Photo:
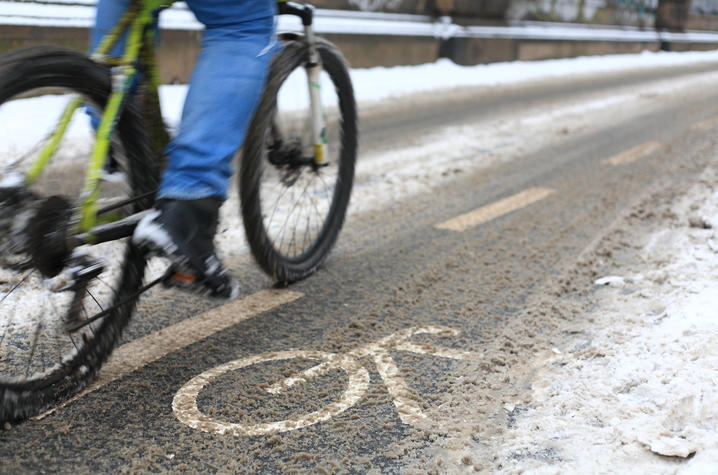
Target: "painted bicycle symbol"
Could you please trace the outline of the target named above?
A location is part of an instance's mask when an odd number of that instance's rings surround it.
[[[186,425],[209,433],[242,436],[267,435],[299,429],[328,420],[356,404],[363,396],[369,385],[369,373],[358,360],[368,356],[374,361],[377,371],[387,388],[402,422],[414,426],[421,426],[427,419],[419,404],[419,398],[403,379],[397,366],[389,352],[395,350],[458,360],[476,360],[482,358],[479,354],[410,341],[411,337],[421,334],[445,336],[457,336],[460,331],[444,327],[426,326],[402,330],[373,343],[343,354],[314,351],[296,350],[265,353],[232,361],[209,370],[191,379],[175,395],[172,406],[175,416]],[[223,374],[261,363],[294,359],[312,360],[321,362],[265,388],[267,393],[277,395],[294,386],[338,369],[346,372],[348,379],[346,387],[337,400],[314,412],[294,416],[285,420],[250,424],[232,423],[214,419],[201,412],[197,404],[197,398],[202,389]]]

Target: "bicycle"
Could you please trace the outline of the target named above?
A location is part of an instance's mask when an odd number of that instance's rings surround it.
[[[373,359],[379,375],[385,384],[400,418],[404,424],[420,427],[429,420],[418,403],[418,398],[406,383],[389,351],[394,350],[458,360],[482,361],[481,354],[409,341],[413,336],[424,334],[443,336],[458,336],[459,330],[436,326],[427,326],[405,329],[344,354],[339,354],[316,351],[294,350],[260,354],[232,361],[208,370],[193,378],[180,388],[173,399],[172,408],[177,419],[192,428],[219,435],[250,436],[268,435],[300,429],[331,419],[355,405],[367,391],[370,379],[368,372],[357,360],[366,357]],[[198,408],[198,396],[205,387],[227,373],[261,365],[266,362],[309,360],[322,362],[301,371],[271,371],[272,375],[280,373],[284,378],[273,384],[261,384],[253,393],[275,396],[319,378],[333,371],[346,373],[346,388],[332,401],[310,413],[291,416],[284,420],[266,422],[244,423],[219,420],[204,413]],[[261,374],[260,370],[252,370],[250,374]],[[333,375],[330,380],[335,382],[339,376]],[[313,401],[315,396],[304,396]],[[327,393],[324,388],[317,393]]]
[[[58,47],[34,47],[0,56],[0,121],[4,135],[0,159],[6,161],[0,185],[0,422],[26,419],[78,392],[96,373],[112,351],[132,315],[139,295],[163,280],[153,267],[129,239],[138,221],[152,205],[168,137],[159,109],[159,83],[154,47],[156,22],[161,11],[171,6],[174,0],[137,0],[91,56]],[[244,227],[251,252],[259,266],[282,286],[309,276],[321,265],[335,243],[345,217],[352,186],[357,149],[357,113],[346,61],[334,45],[314,35],[312,6],[279,1],[279,14],[299,16],[305,32],[280,34],[281,47],[272,60],[265,90],[249,127],[239,161],[239,196]],[[126,174],[128,185],[103,180],[102,172],[110,156]],[[290,91],[290,98],[304,97],[305,104],[287,106],[284,97],[302,70],[306,75],[302,89]],[[127,41],[122,59],[112,59],[106,55],[126,31]],[[92,106],[102,116],[98,127],[93,131],[85,109]],[[141,78],[136,99],[129,96],[132,83]],[[39,138],[26,138],[27,132],[38,132]],[[33,127],[20,125],[25,116]],[[321,88],[323,82],[333,87]]]

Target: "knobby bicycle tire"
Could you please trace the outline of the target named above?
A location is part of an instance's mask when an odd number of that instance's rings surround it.
[[[109,314],[101,319],[89,338],[83,332],[83,340],[76,350],[50,369],[48,374],[40,376],[33,375],[21,378],[0,374],[0,422],[13,421],[28,418],[47,408],[57,404],[82,388],[95,374],[114,348],[135,307],[136,299],[132,297],[142,283],[146,263],[143,255],[126,239],[124,252],[119,253],[123,262],[118,272],[118,284],[114,292],[113,303],[129,301],[111,310]],[[102,108],[107,102],[111,87],[109,70],[79,53],[58,47],[34,47],[0,56],[0,105],[26,91],[59,88],[76,92]],[[155,189],[158,181],[156,168],[151,161],[150,149],[140,117],[133,106],[129,104],[124,107],[115,131],[124,148],[131,196],[139,197]],[[136,200],[133,206],[134,213],[152,205],[152,197]]]
[[[331,187],[331,197],[328,201],[326,217],[317,225],[318,230],[315,236],[302,238],[311,242],[296,255],[290,255],[271,237],[266,215],[275,212],[263,201],[262,182],[266,167],[271,167],[267,159],[268,138],[277,109],[277,97],[280,89],[292,72],[305,66],[308,60],[308,49],[306,43],[299,38],[286,42],[280,52],[273,58],[265,90],[248,131],[241,157],[239,182],[242,214],[247,238],[253,255],[260,267],[280,284],[287,284],[308,277],[322,264],[335,243],[342,227],[349,202],[353,181],[358,142],[357,113],[353,90],[346,62],[338,49],[326,40],[317,37],[317,48],[321,58],[323,71],[328,75],[337,96],[336,124],[338,141],[338,154],[331,159],[338,168],[336,180]],[[324,169],[313,170],[311,166],[306,166],[302,172],[320,176]],[[300,225],[300,218],[296,218],[295,224]],[[286,218],[285,224],[289,224],[290,218]]]

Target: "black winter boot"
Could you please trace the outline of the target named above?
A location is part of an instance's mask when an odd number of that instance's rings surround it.
[[[133,243],[148,253],[168,257],[173,264],[166,276],[165,284],[199,291],[214,297],[235,298],[238,293],[238,285],[226,270],[216,255],[213,240],[217,229],[219,208],[222,201],[215,198],[205,198],[194,200],[159,200],[152,211],[140,221],[132,237]]]

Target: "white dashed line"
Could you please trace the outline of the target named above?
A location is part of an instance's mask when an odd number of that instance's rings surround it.
[[[492,220],[543,199],[549,196],[556,191],[546,188],[530,188],[519,193],[444,222],[436,225],[437,228],[461,232]]]
[[[657,151],[663,147],[663,143],[653,141],[651,142],[647,142],[605,160],[603,163],[615,166],[624,165],[634,162],[651,154]]]
[[[718,127],[718,118],[712,117],[699,122],[694,124],[690,127],[691,130],[701,132],[707,132],[712,130]]]

